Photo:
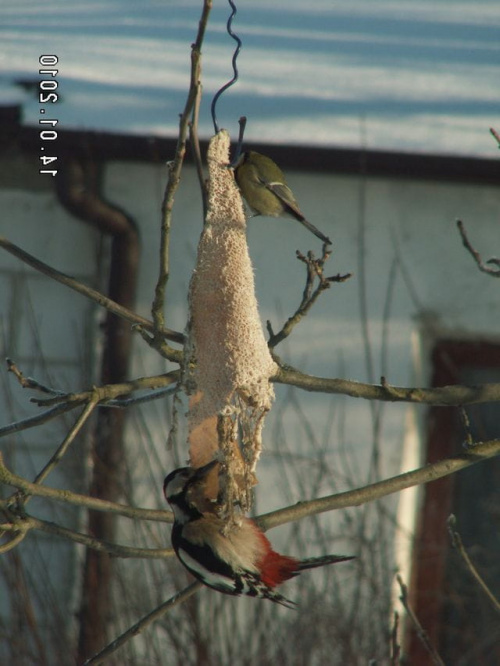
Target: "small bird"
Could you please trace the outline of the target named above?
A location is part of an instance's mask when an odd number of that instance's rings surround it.
[[[214,512],[199,512],[193,500],[202,491],[201,487],[208,473],[218,462],[213,461],[197,469],[186,467],[171,472],[164,480],[164,494],[174,513],[174,522],[171,538],[173,547],[180,561],[196,578],[209,587],[226,594],[238,596],[242,595],[263,598],[290,608],[295,608],[295,603],[274,591],[275,587],[304,570],[353,559],[349,556],[330,555],[302,560],[280,554],[274,551],[268,539],[251,519],[243,518],[241,525],[224,534],[224,522]]]
[[[247,203],[255,215],[261,215],[273,217],[292,217],[300,222],[324,243],[331,245],[331,240],[307,220],[300,209],[292,191],[287,184],[284,175],[275,162],[266,156],[254,151],[249,151],[242,154],[235,167],[235,178],[241,192]]]

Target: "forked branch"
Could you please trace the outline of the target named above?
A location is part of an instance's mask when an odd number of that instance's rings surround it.
[[[310,310],[321,294],[334,283],[344,282],[351,277],[350,273],[342,275],[338,274],[334,276],[326,277],[324,275],[323,268],[331,253],[329,246],[324,244],[322,255],[318,260],[310,250],[306,256],[299,251],[296,252],[297,259],[305,264],[306,268],[306,281],[301,301],[297,309],[294,314],[290,316],[278,333],[274,333],[270,321],[267,321],[267,328],[269,335],[268,345],[271,350],[289,336],[294,328]],[[317,279],[318,281],[316,288],[313,288]]]

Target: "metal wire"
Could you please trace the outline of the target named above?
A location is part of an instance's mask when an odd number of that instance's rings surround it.
[[[237,12],[236,6],[232,0],[228,0],[230,6],[232,10],[227,22],[227,31],[231,38],[236,41],[237,45],[233,54],[232,60],[233,78],[221,87],[214,96],[211,105],[211,114],[215,133],[219,133],[219,127],[217,122],[216,109],[216,105],[219,98],[222,94],[238,80],[239,76],[237,65],[237,60],[242,44],[241,39],[232,31],[232,22]]]

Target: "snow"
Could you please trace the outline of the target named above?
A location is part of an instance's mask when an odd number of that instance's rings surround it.
[[[252,0],[240,0],[233,27],[244,43],[238,62],[240,80],[220,98],[217,108],[218,122],[236,135],[238,117],[248,116],[247,140],[294,144],[344,146],[497,157],[497,148],[488,131],[490,126],[499,128],[500,92],[500,6],[497,0],[485,0],[473,3],[456,0],[415,1],[354,0],[345,3],[332,0]],[[0,101],[22,101],[24,124],[38,125],[40,107],[36,89],[29,92],[15,84],[17,80],[38,82],[38,58],[42,53],[57,54],[59,101],[45,110],[59,120],[58,128],[85,129],[174,137],[189,83],[190,47],[195,38],[202,0],[121,0],[83,1],[74,4],[59,0],[48,0],[42,4],[21,0],[13,4],[0,6]],[[224,0],[215,0],[203,50],[204,99],[201,107],[200,134],[207,137],[213,132],[209,105],[214,92],[232,76],[231,61],[234,45],[224,28],[230,10]]]

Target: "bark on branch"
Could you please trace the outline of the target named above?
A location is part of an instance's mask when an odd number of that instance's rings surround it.
[[[358,506],[367,502],[376,500],[407,488],[430,482],[449,475],[482,461],[500,455],[500,440],[494,440],[479,444],[463,453],[425,466],[358,489],[332,495],[305,502],[300,502],[292,506],[262,515],[257,520],[260,527],[265,530],[273,528],[283,524],[317,514],[342,508]]]
[[[9,471],[5,465],[0,453],[0,482],[18,489],[26,495],[31,495],[85,507],[91,510],[108,512],[134,519],[157,521],[169,523],[173,523],[173,514],[169,511],[136,508],[121,504],[103,500],[65,490],[56,489],[30,482],[23,478]],[[0,502],[0,509],[4,505],[9,503],[8,499]]]
[[[393,386],[387,383],[385,378],[381,378],[381,385],[369,384],[343,379],[318,377],[306,374],[288,365],[282,364],[272,379],[275,382],[292,386],[308,391],[343,395],[370,400],[376,400],[392,402],[404,402],[424,404],[435,406],[458,406],[500,401],[500,383],[495,383],[472,386],[455,385],[427,388]]]

